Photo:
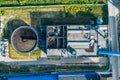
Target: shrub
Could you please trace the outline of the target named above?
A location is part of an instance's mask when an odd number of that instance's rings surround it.
[[[65,3],[69,3],[69,0],[62,0],[62,3],[67,4]]]
[[[7,15],[6,14],[6,13],[3,9],[1,12],[2,17],[3,16]]]
[[[83,3],[89,3],[91,1],[87,0],[84,0]]]
[[[87,6],[68,6],[66,7],[65,8],[65,12],[68,13],[68,12],[72,14],[72,15],[76,15],[77,13],[81,11],[82,12],[90,12],[92,10],[91,7]]]
[[[27,3],[27,0],[18,0],[18,3],[21,5],[23,5]]]

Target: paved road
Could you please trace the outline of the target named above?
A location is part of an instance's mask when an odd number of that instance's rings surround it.
[[[119,73],[119,78],[120,76],[120,56],[118,59],[118,63],[119,71],[118,69]]]
[[[120,0],[115,0],[117,4],[116,6],[119,10],[120,13]],[[118,69],[119,73],[119,78],[120,76],[120,56],[118,59],[118,63],[119,71]]]
[[[2,62],[5,64],[12,65],[16,66],[15,65],[17,66],[18,65],[62,65],[60,64],[65,65],[70,65],[75,64],[82,65],[80,64],[87,66],[85,65],[89,65],[88,64],[93,66],[98,65],[104,66],[107,62],[108,64],[108,59],[104,57],[86,57],[88,58],[84,57],[82,58],[71,58],[65,59],[67,58],[63,58],[60,60],[49,60],[45,58],[40,58],[42,59],[35,61],[37,60],[33,60],[29,61],[30,60],[26,61],[28,60],[24,61],[17,61],[19,60],[14,61],[10,61]],[[95,63],[97,64],[92,64],[94,65],[88,63]],[[84,64],[85,63],[87,64]]]
[[[118,44],[117,39],[118,41],[117,36],[117,31],[116,20],[116,16],[118,13],[118,9],[116,7],[117,5],[115,0],[109,0],[108,4],[109,14],[109,22],[111,35],[112,41],[111,40],[112,46],[112,51],[118,51]],[[118,73],[119,75],[118,66],[118,57],[117,56],[113,56],[111,57],[112,71],[112,80],[118,80]]]

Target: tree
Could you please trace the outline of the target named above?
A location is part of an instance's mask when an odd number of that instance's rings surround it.
[[[7,13],[3,10],[0,12],[2,16],[5,16],[6,14]]]
[[[28,0],[17,0],[20,5],[24,5],[27,1]]]

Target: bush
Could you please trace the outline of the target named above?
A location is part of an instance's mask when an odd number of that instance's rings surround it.
[[[2,17],[3,16],[7,15],[6,14],[6,13],[3,9],[1,12]]]
[[[83,0],[83,3],[89,3],[91,1],[87,0]]]
[[[18,0],[18,3],[21,5],[25,5],[27,2],[27,0]]]
[[[87,6],[69,6],[65,7],[65,12],[68,13],[68,12],[74,15],[75,15],[79,12],[81,11],[82,12],[90,12],[91,11],[91,7]]]

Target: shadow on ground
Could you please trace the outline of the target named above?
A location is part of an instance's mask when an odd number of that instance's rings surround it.
[[[102,20],[103,18],[103,24],[106,24],[107,26],[108,22],[108,5],[103,5],[102,9],[103,11],[102,16],[103,14]]]
[[[64,16],[62,17],[58,17],[46,18],[42,17],[44,18],[41,18],[41,24],[44,25],[89,25],[91,21],[94,21],[98,18],[96,17],[92,14],[89,12],[80,12],[82,11],[79,12],[74,15],[70,13],[66,12],[68,13],[60,12],[63,13]]]
[[[4,36],[3,37],[8,39],[10,43],[10,39],[12,34],[15,29],[21,26],[27,26],[29,25],[22,20],[18,19],[12,19],[14,20],[9,20],[6,24],[5,28],[4,29]]]

